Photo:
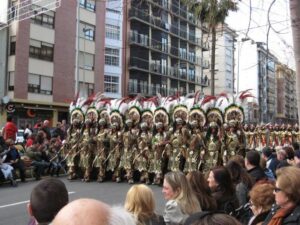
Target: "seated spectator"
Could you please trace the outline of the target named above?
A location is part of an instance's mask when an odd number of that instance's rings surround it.
[[[279,162],[278,159],[277,159],[275,154],[273,154],[272,149],[269,147],[265,147],[264,149],[263,147],[262,153],[262,157],[266,162],[266,168],[270,169],[272,172],[275,177],[275,175],[276,169]]]
[[[118,207],[111,207],[100,201],[92,199],[77,199],[67,205],[57,214],[55,218],[51,224],[54,225],[115,225],[136,225],[135,221],[132,215],[122,208]]]
[[[155,214],[155,200],[153,192],[150,188],[143,184],[139,184],[141,185],[133,185],[129,190],[127,193],[125,203],[125,208],[128,212],[132,213],[135,218],[137,222],[137,225],[161,225],[165,224],[162,216]]]
[[[210,211],[212,212],[205,211],[207,212],[199,212],[192,215],[188,218],[184,224],[185,225],[240,225],[242,224],[235,219],[235,218],[228,215],[222,212],[218,212]]]
[[[300,150],[296,150],[295,153],[294,158],[295,166],[299,168],[300,168]]]
[[[245,205],[248,201],[248,194],[251,189],[253,185],[253,181],[252,177],[248,174],[246,170],[240,166],[240,164],[235,161],[231,160],[229,160],[229,161],[226,166],[226,167],[229,171],[231,175],[233,183],[235,187],[237,197],[239,202],[239,206],[241,206]]]
[[[276,205],[273,205],[270,212],[267,217],[263,224],[263,225],[286,224],[300,224],[300,178],[299,180],[300,174],[300,169],[295,167],[290,166],[286,167],[276,170],[277,179],[276,184],[274,192]]]
[[[21,181],[24,182],[26,181],[25,176],[25,170],[23,161],[21,159],[20,155],[18,151],[15,147],[14,145],[14,141],[12,139],[8,139],[6,142],[6,144],[8,147],[8,151],[6,154],[6,158],[4,161],[5,163],[9,163],[14,169],[14,170],[18,169],[20,174]]]
[[[224,167],[219,167],[212,169],[209,174],[209,176],[207,180],[210,188],[212,192],[212,195],[215,199],[217,203],[218,210],[220,210],[224,211],[229,214],[231,212],[238,208],[239,203],[236,194],[234,186],[229,171]]]
[[[263,170],[260,166],[260,155],[256,150],[252,150],[246,153],[245,162],[245,166],[249,175],[253,178],[255,183],[261,180],[267,180],[267,176],[265,174]]]
[[[0,156],[0,167],[1,173],[3,176],[5,180],[9,180],[12,186],[17,186],[17,182],[15,180],[13,176],[13,167],[8,164],[3,162],[2,158]]]
[[[262,224],[262,223],[265,219],[270,211],[273,204],[274,204],[275,200],[273,192],[274,190],[274,185],[271,183],[260,183],[255,185],[252,189],[249,194],[250,198],[250,207],[252,211],[254,216],[251,218],[248,224],[251,225],[255,225]]]
[[[196,212],[201,211],[200,205],[187,180],[185,176],[182,172],[170,172],[165,174],[162,193],[163,193],[164,197],[167,201],[165,208],[164,215],[164,220],[167,225],[172,225],[183,224],[187,217],[192,214]]]
[[[35,167],[34,171],[36,180],[39,180],[45,169],[49,167],[50,163],[45,160],[46,151],[45,150],[45,146],[38,143],[34,143],[31,147],[27,148],[26,153],[26,154],[32,161],[31,165]]]
[[[185,176],[187,177],[187,181],[189,182],[192,189],[198,200],[203,211],[212,211],[217,210],[217,205],[216,201],[212,195],[211,191],[206,180],[205,179],[204,175],[199,171],[192,171],[194,172],[190,172]]]
[[[34,187],[31,193],[30,200],[27,206],[28,213],[32,218],[30,224],[50,224],[56,215],[64,206],[68,204],[69,199],[68,192],[65,185],[62,181],[58,179],[49,178],[41,181]]]

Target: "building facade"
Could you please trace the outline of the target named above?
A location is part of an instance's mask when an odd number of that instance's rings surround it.
[[[140,93],[146,96],[151,96],[159,93],[164,96],[168,95],[172,95],[178,92],[183,95],[201,90],[208,85],[208,79],[204,77],[203,69],[209,67],[208,62],[203,59],[203,52],[208,50],[208,45],[203,42],[203,32],[207,32],[195,18],[192,13],[188,12],[187,8],[180,0],[149,0],[145,1],[137,0],[132,0],[126,5],[127,15],[126,33],[127,39],[125,50],[126,66],[124,69],[126,82],[124,84],[124,95],[133,95]]]
[[[282,64],[277,64],[276,67],[277,90],[277,114],[276,119],[278,123],[297,123],[298,119],[297,103],[296,94],[296,74],[293,70]]]

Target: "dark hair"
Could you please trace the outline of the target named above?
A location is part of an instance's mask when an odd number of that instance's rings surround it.
[[[283,149],[286,153],[286,158],[290,160],[293,160],[294,158],[295,153],[294,152],[293,148],[289,146],[285,146],[284,148],[283,146]]]
[[[39,223],[51,222],[59,211],[69,202],[68,192],[65,185],[61,180],[53,178],[49,178],[41,181],[34,187],[31,193],[30,199],[30,203],[33,215],[38,222]]]
[[[233,217],[224,213],[225,212],[219,211],[201,211],[203,212],[198,212],[188,217],[184,224],[185,225],[221,225],[219,224],[226,225],[238,225],[242,224]]]
[[[299,150],[300,150],[300,148],[298,142],[293,142],[292,145],[294,149],[294,151]]]
[[[229,160],[226,166],[226,167],[229,171],[231,175],[233,183],[236,185],[241,182],[244,183],[249,190],[251,189],[253,185],[253,181],[251,177],[244,168],[242,168],[240,164],[237,162],[233,160]]]
[[[214,175],[214,178],[215,180],[218,184],[218,190],[224,194],[222,195],[228,195],[230,196],[234,194],[235,193],[235,189],[233,184],[231,176],[227,168],[220,166],[221,167],[217,167],[211,170]]]
[[[270,147],[264,147],[262,150],[262,154],[268,158],[269,157],[272,155],[272,151]]]
[[[259,153],[255,150],[252,150],[246,153],[246,158],[249,163],[254,166],[258,167],[260,164],[260,157]]]
[[[13,116],[9,115],[7,117],[7,122],[12,122],[12,117]]]
[[[187,178],[191,186],[191,187],[197,198],[203,211],[208,210],[208,211],[215,210],[217,209],[217,205],[216,201],[213,196],[212,197],[211,191],[205,178],[203,174],[199,171],[193,171],[188,173]]]

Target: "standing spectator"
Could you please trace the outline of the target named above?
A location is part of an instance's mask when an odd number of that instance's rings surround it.
[[[234,183],[237,197],[239,202],[239,206],[241,206],[245,205],[248,201],[248,194],[251,189],[253,185],[253,181],[251,176],[249,175],[245,169],[240,166],[240,164],[235,161],[231,160],[227,163],[226,167],[229,171],[231,175],[233,183]]]
[[[255,150],[251,150],[246,153],[245,162],[245,166],[249,175],[254,179],[255,183],[261,180],[267,180],[267,178],[263,170],[260,166],[260,154]]]
[[[66,135],[68,128],[68,124],[67,124],[65,119],[62,120],[61,128],[64,132]]]
[[[266,168],[270,169],[272,172],[275,177],[275,175],[276,169],[279,162],[277,158],[276,159],[276,155],[274,155],[270,147],[265,147],[264,149],[263,147],[262,153],[262,157],[266,162]]]
[[[24,140],[25,142],[30,135],[31,135],[33,130],[32,131],[31,124],[27,124],[26,127],[25,131],[24,132]]]
[[[296,150],[295,153],[294,158],[295,166],[299,168],[300,168],[300,150]]]
[[[37,141],[36,140],[36,134],[31,134],[27,139],[26,141],[25,148],[32,146],[33,142]]]
[[[218,210],[222,210],[229,214],[231,212],[238,208],[239,203],[237,198],[236,195],[234,186],[229,171],[224,167],[218,167],[210,171],[208,179],[208,184],[217,203]]]
[[[25,182],[25,170],[23,161],[22,161],[19,153],[17,149],[15,148],[14,143],[12,139],[8,139],[6,142],[9,151],[7,152],[5,161],[3,162],[9,163],[15,170],[18,169],[20,174],[21,181],[24,182]]]
[[[277,158],[279,162],[276,169],[278,169],[284,167],[289,166],[289,164],[287,160],[287,154],[285,150],[280,146],[281,147],[277,148],[276,152]]]
[[[263,224],[264,225],[296,225],[300,225],[300,178],[299,180],[300,174],[300,169],[296,167],[288,166],[290,167],[284,167],[276,171],[277,179],[275,188],[274,192],[276,205],[273,206],[271,210]]]
[[[137,225],[163,225],[165,224],[162,216],[155,214],[155,200],[153,192],[150,188],[143,184],[138,184],[140,185],[133,185],[129,190],[127,193],[125,203],[125,208],[128,212],[132,213],[135,218],[137,222]]]
[[[50,126],[49,128],[50,124],[49,120],[44,120],[43,125],[41,129],[46,135],[46,138],[49,142],[51,138]]]
[[[59,136],[61,141],[63,141],[65,138],[65,132],[61,129],[62,125],[59,121],[56,126],[56,127],[53,132],[52,137],[57,137]]]
[[[187,174],[187,179],[190,184],[190,185],[198,200],[203,211],[212,211],[217,210],[217,205],[216,201],[213,196],[212,197],[211,191],[206,180],[205,179],[204,175],[199,171],[192,171]]]
[[[275,201],[274,195],[273,193],[274,189],[274,185],[271,183],[258,183],[260,184],[256,184],[250,192],[249,194],[250,198],[250,208],[252,211],[254,216],[251,218],[248,224],[251,225],[261,225],[262,223],[266,218],[271,209],[271,208]]]
[[[4,132],[3,134],[4,140],[11,139],[14,141],[16,140],[16,134],[18,130],[16,126],[12,121],[12,118],[9,114],[7,117],[7,122],[5,126],[4,127],[3,132]]]
[[[185,176],[182,172],[170,172],[165,175],[163,184],[163,188],[162,192],[164,197],[167,201],[165,208],[164,216],[164,220],[167,225],[182,225],[189,215],[201,211],[200,205],[187,180]]]
[[[69,199],[68,192],[65,185],[62,181],[58,179],[49,178],[39,182],[33,189],[30,197],[30,201],[27,206],[28,213],[32,218],[29,224],[32,225],[37,224],[35,225],[42,224],[50,224],[56,215],[64,206],[68,204]]]

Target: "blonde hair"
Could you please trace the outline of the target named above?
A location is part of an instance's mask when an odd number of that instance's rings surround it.
[[[286,167],[284,167],[279,169],[276,171],[278,187],[285,193],[290,201],[295,203],[298,204],[300,203],[300,178],[299,180],[300,174],[300,169],[296,167],[290,166]]]
[[[138,224],[143,224],[143,220],[144,221],[148,219],[156,213],[154,213],[155,207],[155,201],[153,192],[150,188],[143,184],[138,184],[140,185],[133,185],[129,190],[127,193],[125,203],[125,209],[136,217]]]
[[[189,183],[187,180],[185,175],[181,172],[170,172],[165,175],[165,179],[168,184],[170,185],[173,190],[174,191],[178,191],[179,194],[176,196],[174,200],[178,203],[183,213],[191,215],[192,214],[201,210],[200,204]]]

